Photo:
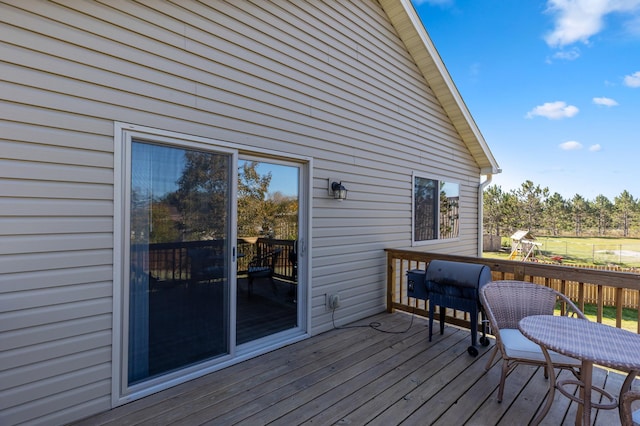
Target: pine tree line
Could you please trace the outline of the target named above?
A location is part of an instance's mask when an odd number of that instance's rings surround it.
[[[500,186],[490,185],[484,190],[483,210],[484,233],[491,235],[510,235],[517,230],[526,230],[539,235],[612,236],[633,238],[640,236],[640,199],[636,199],[625,189],[612,201],[603,195],[599,195],[593,200],[588,200],[577,193],[572,199],[565,199],[557,192],[551,195],[547,187],[542,188],[527,179],[518,189],[505,192]]]

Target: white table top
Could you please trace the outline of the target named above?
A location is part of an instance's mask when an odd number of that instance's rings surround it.
[[[624,330],[599,323],[571,317],[546,315],[536,315],[523,318],[519,323],[520,331],[531,340],[553,351],[578,359],[587,360],[599,365],[625,371],[640,370],[640,335]]]

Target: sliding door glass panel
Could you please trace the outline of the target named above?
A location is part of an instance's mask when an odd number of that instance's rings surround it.
[[[236,339],[238,345],[294,328],[298,326],[298,285],[299,189],[300,167],[293,165],[278,164],[260,161],[241,160],[238,166],[237,222],[238,248]]]
[[[229,283],[230,183],[232,155],[159,145],[134,140],[131,147],[130,226],[129,238],[130,256],[130,272],[128,294],[128,385],[133,384],[229,353],[230,337],[229,311],[230,289]]]

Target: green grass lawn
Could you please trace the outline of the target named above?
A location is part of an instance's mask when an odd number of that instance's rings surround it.
[[[637,333],[637,322],[638,314],[636,309],[623,308],[621,328],[632,332]],[[606,306],[603,309],[603,314],[602,323],[615,327],[616,325],[616,307]],[[597,305],[588,304],[590,305],[585,304],[584,311],[585,316],[590,320],[595,322],[597,319]]]
[[[587,237],[576,237],[564,236],[560,237],[544,236],[538,236],[535,241],[541,244],[536,255],[538,259],[552,262],[554,257],[562,257],[562,264],[577,265],[614,265],[629,268],[640,268],[640,238],[627,238],[601,237],[597,238]],[[511,246],[511,240],[507,237],[502,237],[502,246],[507,249],[500,253],[484,253],[483,257],[507,259]]]
[[[634,333],[638,333],[637,324],[637,311],[633,309],[623,308],[621,327],[623,329]],[[616,327],[615,307],[603,307],[603,312],[602,323],[614,327]],[[584,314],[590,321],[597,322],[597,309],[596,305],[585,305]],[[560,310],[556,308],[555,314],[560,316]]]

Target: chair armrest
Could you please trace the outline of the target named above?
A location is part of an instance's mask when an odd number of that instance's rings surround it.
[[[565,315],[568,316],[577,316],[578,318],[588,320],[581,310],[565,295],[559,292],[557,292],[558,297],[561,301],[565,303],[566,312]]]
[[[623,425],[628,426],[633,425],[633,413],[631,405],[633,401],[640,400],[640,391],[635,390],[626,392],[622,397],[621,406],[621,418]]]

